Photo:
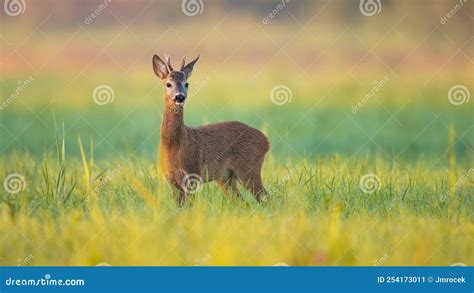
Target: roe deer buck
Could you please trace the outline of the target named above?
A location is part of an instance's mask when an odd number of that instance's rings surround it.
[[[263,186],[260,174],[265,155],[269,148],[269,143],[265,135],[256,129],[239,122],[225,122],[195,127],[188,127],[184,125],[183,115],[188,86],[188,80],[199,57],[186,65],[184,57],[178,72],[174,70],[168,55],[166,64],[159,56],[153,55],[153,68],[156,75],[161,79],[165,86],[165,104],[161,127],[159,157],[161,170],[177,195],[178,205],[183,206],[190,192],[186,186],[189,176],[196,176],[200,182],[193,182],[198,184],[214,180],[220,185],[226,194],[232,193],[241,198],[237,185],[237,180],[248,189],[255,197],[258,202],[262,202],[267,194]]]

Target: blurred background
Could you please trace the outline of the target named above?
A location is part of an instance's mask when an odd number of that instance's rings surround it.
[[[79,157],[78,136],[88,144],[93,139],[95,156],[98,161],[114,158],[140,158],[155,160],[163,105],[163,87],[151,69],[152,54],[170,54],[176,67],[185,54],[189,60],[201,54],[191,79],[185,117],[188,126],[237,119],[263,130],[270,137],[272,155],[278,160],[295,160],[337,154],[349,157],[380,155],[396,161],[410,162],[421,157],[433,158],[432,166],[446,165],[448,148],[454,148],[461,164],[469,164],[474,149],[473,64],[473,5],[471,1],[271,1],[116,1],[58,1],[4,0],[1,14],[1,46],[0,151],[3,156],[31,156],[37,159],[55,150],[55,135],[65,130],[67,155]]]
[[[290,265],[472,265],[473,211],[472,206],[474,159],[473,1],[384,0],[324,1],[281,0],[275,1],[145,0],[129,1],[109,0],[0,0],[0,265],[270,265],[284,262]],[[185,108],[185,123],[190,126],[230,120],[242,121],[266,132],[272,145],[266,157],[262,176],[271,201],[260,206],[245,192],[246,203],[223,195],[215,184],[195,185],[203,188],[189,206],[178,210],[167,183],[162,182],[156,167],[164,88],[152,70],[152,56],[170,54],[176,68],[185,54],[189,60],[201,55],[190,80],[189,95]]]

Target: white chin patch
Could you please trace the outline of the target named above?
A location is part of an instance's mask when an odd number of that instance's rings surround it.
[[[180,106],[184,106],[185,103],[183,102],[175,102],[175,105]]]

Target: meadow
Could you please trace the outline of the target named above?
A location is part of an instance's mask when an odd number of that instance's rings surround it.
[[[280,23],[264,26],[258,20],[236,21],[232,15],[221,26],[212,28],[215,23],[162,25],[154,29],[130,26],[119,35],[116,27],[42,28],[47,34],[6,21],[2,35],[2,107],[0,113],[0,179],[4,180],[0,193],[0,265],[265,265],[431,265],[474,264],[474,214],[472,196],[474,192],[474,109],[472,100],[455,106],[448,98],[449,89],[460,83],[473,90],[472,65],[465,57],[472,42],[444,27],[452,42],[440,42],[441,34],[431,34],[422,42],[423,28],[401,27],[394,31],[388,26],[366,24],[323,27],[315,24],[294,34],[294,24]],[[264,165],[263,180],[269,195],[268,202],[259,205],[248,192],[244,192],[244,201],[225,196],[214,183],[204,185],[183,208],[178,208],[169,187],[159,174],[157,156],[164,90],[151,69],[151,55],[171,52],[175,63],[186,52],[189,59],[200,53],[201,58],[190,81],[190,97],[185,109],[185,121],[190,126],[229,120],[239,120],[260,129],[269,137],[271,148]],[[101,106],[93,98],[93,91],[99,84],[113,88],[113,97]],[[282,84],[287,88],[282,101],[275,101],[271,91]]]

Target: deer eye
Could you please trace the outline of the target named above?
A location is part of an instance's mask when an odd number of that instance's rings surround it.
[[[185,83],[185,87],[188,88],[189,84],[190,83]]]
[[[166,83],[166,87],[168,88],[171,88],[172,86],[172,84],[170,83]]]

